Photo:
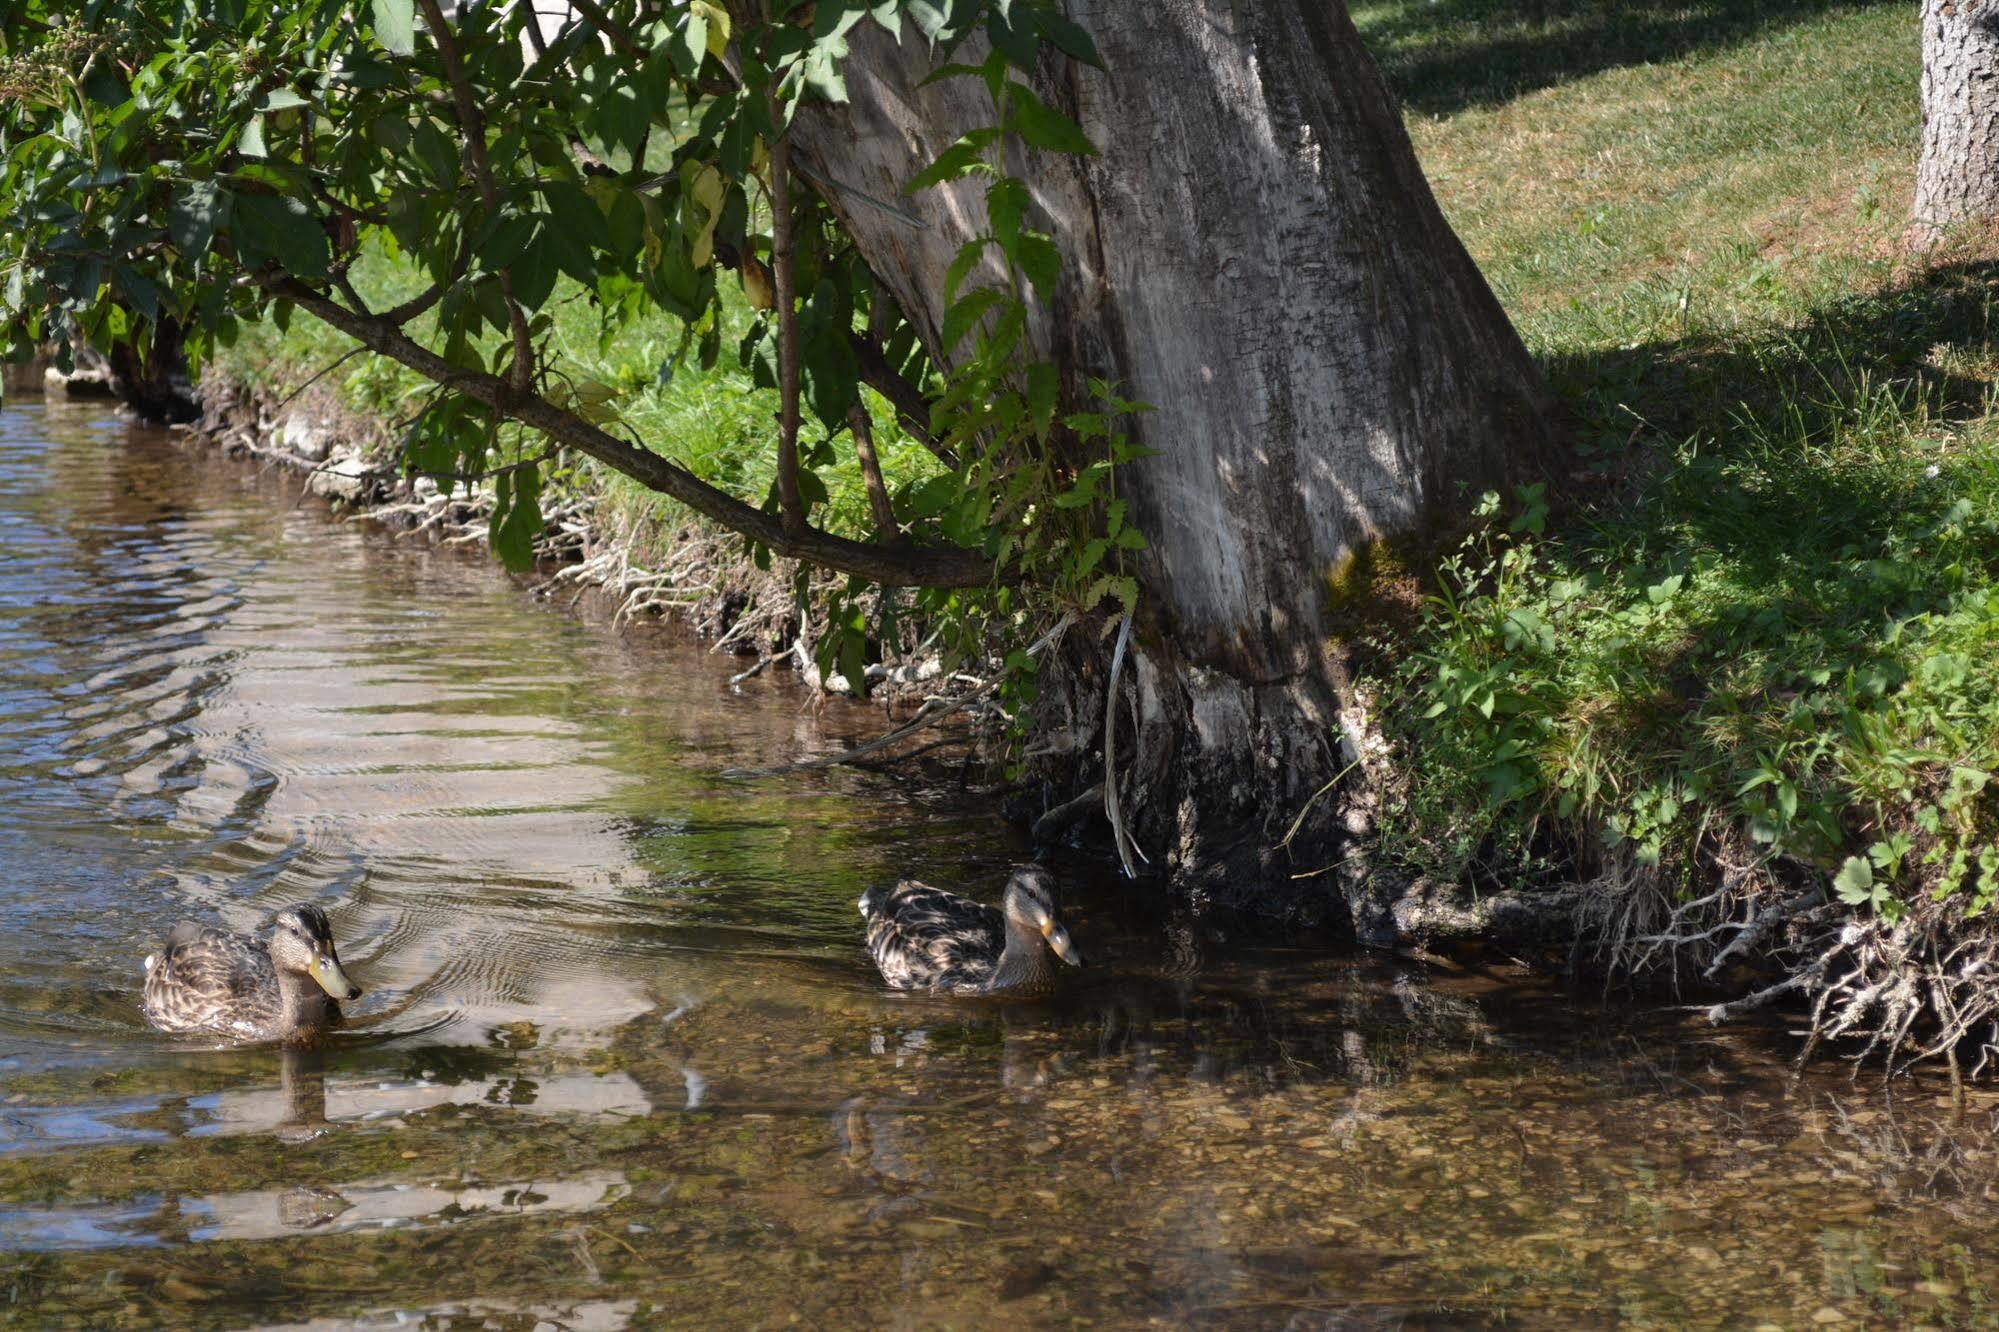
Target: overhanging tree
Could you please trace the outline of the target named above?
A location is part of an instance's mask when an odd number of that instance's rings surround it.
[[[567,449],[632,476],[775,553],[918,594],[923,612],[966,633],[1072,627],[1041,675],[1029,746],[1061,795],[1102,782],[1122,852],[1235,888],[1301,882],[1340,853],[1340,805],[1313,798],[1349,766],[1356,731],[1333,619],[1385,543],[1426,530],[1535,447],[1545,423],[1532,365],[1429,195],[1388,94],[1341,8],[1284,0],[1254,7],[823,0],[819,4],[577,3],[547,32],[521,3],[299,2],[105,0],[72,17],[57,3],[16,4],[5,21],[3,303],[17,352],[42,339],[140,344],[166,319],[188,328],[195,353],[244,319],[312,314],[438,386],[405,443],[413,470],[495,474],[495,546],[518,561],[536,530],[541,461]],[[765,315],[738,351],[753,375],[780,391],[772,494],[731,496],[670,461],[665,442],[631,439],[593,387],[569,382],[547,353],[548,309],[564,276],[590,294],[610,333],[654,307],[686,321],[682,354],[712,366],[721,354],[716,272],[732,268]],[[951,470],[907,495],[888,496],[874,465],[859,383],[878,388]],[[814,526],[815,469],[845,430],[867,473],[876,529],[869,541]],[[374,245],[410,255],[429,282],[395,309],[368,309],[346,270]]]

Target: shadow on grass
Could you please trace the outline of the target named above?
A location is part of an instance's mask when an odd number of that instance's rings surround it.
[[[1698,436],[1811,446],[1883,434],[1916,417],[1949,425],[1985,414],[1993,373],[1999,366],[1999,258],[1942,264],[1889,289],[1845,297],[1820,308],[1798,326],[1755,333],[1706,334],[1554,358],[1544,365],[1552,384],[1584,417],[1587,445],[1602,449],[1647,434],[1674,440]]]
[[[1766,33],[1830,14],[1883,6],[1883,0],[1698,0],[1694,3],[1650,0],[1401,0],[1394,4],[1356,4],[1355,17],[1364,40],[1406,108],[1441,116],[1476,106],[1494,104],[1612,68],[1672,60],[1692,53],[1720,50]]]
[[[1999,502],[1999,462],[1988,447],[1939,447],[1952,431],[1991,412],[1999,315],[1999,262],[1981,261],[1934,268],[1896,289],[1839,300],[1796,328],[1752,336],[1704,337],[1594,353],[1549,363],[1550,378],[1583,418],[1583,445],[1632,481],[1610,505],[1574,486],[1564,545],[1636,604],[1663,579],[1720,560],[1731,572],[1709,581],[1681,661],[1653,663],[1651,678],[1667,687],[1666,697],[1626,700],[1639,713],[1656,703],[1660,716],[1638,729],[1670,733],[1682,708],[1703,698],[1708,678],[1760,658],[1762,687],[1780,698],[1812,670],[1829,666],[1866,672],[1876,697],[1901,685],[1892,627],[1919,615],[1945,612],[1963,587],[1986,582],[1999,559],[1990,513]]]

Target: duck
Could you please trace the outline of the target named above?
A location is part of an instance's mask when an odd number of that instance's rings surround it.
[[[184,920],[173,928],[159,951],[144,958],[143,1013],[153,1027],[168,1033],[210,1035],[245,1044],[274,1042],[293,1047],[315,1045],[340,1019],[339,1001],[359,998],[362,992],[342,970],[327,914],[317,906],[300,904],[275,915],[266,938],[233,933]]]
[[[1050,956],[1077,967],[1084,961],[1055,913],[1053,874],[1039,865],[1015,867],[999,908],[910,879],[864,893],[858,904],[866,926],[866,947],[888,985],[893,989],[960,994],[1033,993],[1052,989],[1059,973]]]

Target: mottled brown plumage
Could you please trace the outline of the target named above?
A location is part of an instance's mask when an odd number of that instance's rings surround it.
[[[966,994],[1034,992],[1051,988],[1055,982],[1054,955],[1075,966],[1082,962],[1055,914],[1052,876],[1040,866],[1017,867],[1006,888],[1002,910],[910,879],[863,895],[858,905],[867,924],[865,945],[891,988]]]
[[[211,1035],[243,1043],[280,1042],[290,1045],[312,1044],[341,1019],[337,999],[354,999],[361,994],[341,968],[326,915],[317,907],[308,905],[289,909],[275,916],[268,938],[262,939],[182,922],[173,929],[160,951],[146,958],[143,1011],[151,1024],[166,1032]]]

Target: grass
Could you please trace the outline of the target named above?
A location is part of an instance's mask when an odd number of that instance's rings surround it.
[[[1653,867],[1685,889],[1725,867],[1826,883],[1892,921],[1912,904],[1944,899],[1982,913],[1999,879],[1992,772],[1999,769],[1999,471],[1994,266],[1973,241],[1924,266],[1900,253],[1920,130],[1917,16],[1903,4],[1637,5],[1447,1],[1359,6],[1355,16],[1411,110],[1411,134],[1446,210],[1570,409],[1579,443],[1570,474],[1486,502],[1483,524],[1441,570],[1414,646],[1375,679],[1383,718],[1412,776],[1390,830],[1393,849],[1421,871],[1448,877],[1569,875],[1613,860]]]

